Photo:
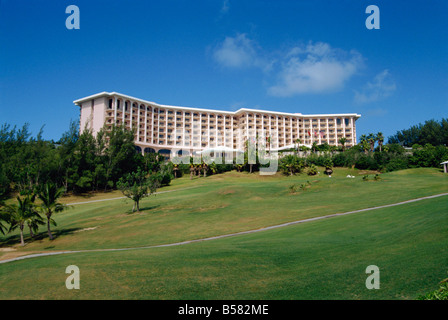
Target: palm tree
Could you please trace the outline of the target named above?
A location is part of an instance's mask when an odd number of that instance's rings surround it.
[[[34,219],[41,219],[37,212],[36,207],[33,202],[32,197],[28,196],[22,199],[17,196],[18,204],[14,204],[6,206],[6,211],[9,215],[8,220],[10,224],[9,232],[18,228],[20,229],[21,246],[25,246],[23,231],[25,225]]]
[[[268,150],[270,155],[270,150],[271,140],[271,136],[268,136],[266,139],[268,146]]]
[[[248,161],[253,159],[257,159],[257,149],[256,151],[257,144],[254,145],[254,146],[248,141],[250,140],[246,140],[245,143],[245,164],[249,164],[249,173],[252,173],[253,165],[252,161]],[[258,134],[256,138],[257,140],[258,138]]]
[[[190,180],[192,180],[195,172],[195,168],[194,159],[193,157],[190,157]]]
[[[370,133],[367,137],[367,141],[369,142],[370,146],[370,151],[373,152],[374,150],[375,143],[377,139],[375,134]]]
[[[298,172],[300,172],[303,166],[303,164],[297,157],[297,156],[292,155],[288,155],[284,157],[283,157],[280,164],[281,168],[286,175],[287,172],[291,176]]]
[[[216,174],[218,172],[218,168],[215,162],[212,162],[210,165],[210,169],[212,173],[212,174]]]
[[[342,150],[345,151],[345,144],[347,140],[345,137],[341,137],[339,140],[339,142],[342,146]]]
[[[201,165],[203,172],[203,176],[206,177],[207,172],[208,168],[208,164],[205,162],[203,160]]]
[[[377,139],[380,152],[382,152],[382,148],[384,140],[384,136],[383,136],[382,132],[378,132],[376,136]]]
[[[39,226],[40,225],[44,225],[45,223],[41,216],[38,214],[31,216],[26,220],[26,223],[29,229],[31,238],[33,238],[35,237],[35,233],[37,233]]]
[[[40,205],[40,210],[46,215],[47,219],[47,225],[48,235],[51,241],[53,240],[53,236],[50,228],[50,224],[56,225],[55,221],[52,218],[53,213],[61,212],[67,208],[67,206],[57,201],[64,193],[64,188],[58,188],[54,183],[48,182],[40,189],[38,193],[38,197],[42,203]]]
[[[194,179],[193,178],[194,173],[195,169],[195,166],[192,162],[190,165],[190,180]]]
[[[177,173],[179,169],[178,166],[178,164],[173,164],[173,169],[174,177],[177,178]]]
[[[360,138],[360,144],[365,154],[368,154],[369,143],[366,135],[364,133]]]
[[[9,218],[5,207],[4,208],[4,203],[0,202],[0,233],[5,234],[6,226],[1,223],[3,222],[8,223]]]
[[[297,154],[299,150],[299,146],[301,142],[301,141],[299,138],[294,141],[295,143],[296,144],[297,144],[296,150]]]
[[[32,212],[29,216],[26,221],[27,226],[28,226],[31,238],[34,238],[35,234],[38,231],[39,225],[44,225],[45,223],[41,216],[38,214],[37,210],[37,206],[34,204],[36,196],[34,193],[32,196],[28,196],[27,201],[30,201],[30,208]]]

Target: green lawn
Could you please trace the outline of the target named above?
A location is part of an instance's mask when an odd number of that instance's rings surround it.
[[[37,258],[0,265],[0,299],[29,298],[69,299],[73,298],[102,299],[106,298],[159,299],[412,299],[436,287],[438,282],[448,276],[448,196],[409,204],[328,219],[252,234],[176,247],[158,248],[116,252],[97,252]],[[355,174],[356,170],[340,169],[330,178],[325,176],[311,177],[304,175],[291,177],[250,175],[233,172],[190,181],[188,177],[176,180],[169,188],[159,190],[179,190],[146,199],[141,206],[145,210],[139,214],[127,214],[132,204],[119,200],[80,205],[55,217],[58,223],[56,240],[51,242],[45,237],[13,252],[0,253],[0,259],[31,252],[105,248],[117,248],[152,245],[195,239],[264,227],[290,221],[387,204],[448,191],[448,176],[435,169],[415,169],[383,174],[381,181],[362,181],[361,176],[351,180],[345,177],[348,173]],[[81,291],[65,289],[65,266],[76,264],[81,269]],[[365,268],[373,263],[381,270],[381,290],[365,289]],[[287,187],[293,183],[302,183],[308,180],[312,183],[307,191],[291,194]],[[17,233],[0,239],[3,248],[17,243]]]
[[[0,265],[0,299],[71,299],[75,298],[92,299],[414,299],[419,295],[436,288],[437,282],[447,277],[448,265],[448,214],[446,198],[438,198],[391,208],[383,209],[334,218],[247,235],[169,248],[145,249],[121,252],[87,253],[38,258]],[[81,275],[81,290],[67,290],[65,286],[65,267],[72,264],[78,265]],[[372,263],[380,268],[380,290],[366,290],[365,285],[365,268]]]

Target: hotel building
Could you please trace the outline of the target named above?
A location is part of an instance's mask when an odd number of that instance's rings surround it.
[[[342,137],[346,138],[346,148],[356,144],[356,120],[362,116],[355,113],[333,114],[312,114],[290,113],[242,108],[234,112],[216,110],[163,105],[114,92],[104,92],[76,100],[74,104],[80,107],[80,132],[87,128],[95,134],[104,126],[109,130],[113,124],[123,125],[130,130],[134,130],[137,149],[142,152],[159,152],[167,155],[172,151],[182,150],[192,153],[208,149],[213,150],[244,150],[245,139],[263,138],[266,142],[266,149],[276,151],[293,147],[296,140],[300,138],[300,145],[310,146],[315,142],[319,144],[340,145],[339,141]]]

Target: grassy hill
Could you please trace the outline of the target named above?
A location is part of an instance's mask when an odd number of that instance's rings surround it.
[[[448,196],[408,204],[297,225],[268,231],[176,247],[159,248],[114,252],[92,252],[30,259],[0,265],[0,298],[49,298],[58,299],[85,298],[180,299],[412,299],[436,287],[438,281],[447,277],[448,265]],[[339,168],[333,176],[263,176],[232,172],[190,181],[188,177],[175,180],[171,186],[159,191],[171,191],[146,199],[141,206],[144,210],[141,214],[129,214],[132,204],[121,199],[109,201],[75,205],[71,210],[55,216],[58,226],[55,230],[58,238],[51,242],[44,237],[21,248],[16,248],[17,234],[0,238],[2,249],[13,245],[16,251],[0,253],[2,259],[28,253],[64,250],[135,247],[170,243],[254,229],[296,220],[388,204],[448,191],[448,176],[435,169],[413,169],[384,174],[380,181],[362,181],[363,172]],[[65,286],[65,266],[76,264],[81,270],[81,291],[67,290]],[[365,268],[373,263],[381,270],[381,290],[365,289]],[[306,190],[291,194],[288,186],[311,182]],[[64,200],[72,203],[97,199],[93,197],[86,200],[69,198]],[[345,178],[348,173],[357,175],[355,179]]]

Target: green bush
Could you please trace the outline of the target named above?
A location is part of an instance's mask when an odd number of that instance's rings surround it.
[[[318,172],[316,167],[313,163],[312,165],[308,167],[307,171],[307,175],[312,176],[317,174]]]
[[[440,284],[440,288],[436,290],[425,295],[418,297],[418,300],[448,300],[448,279],[444,279]]]

